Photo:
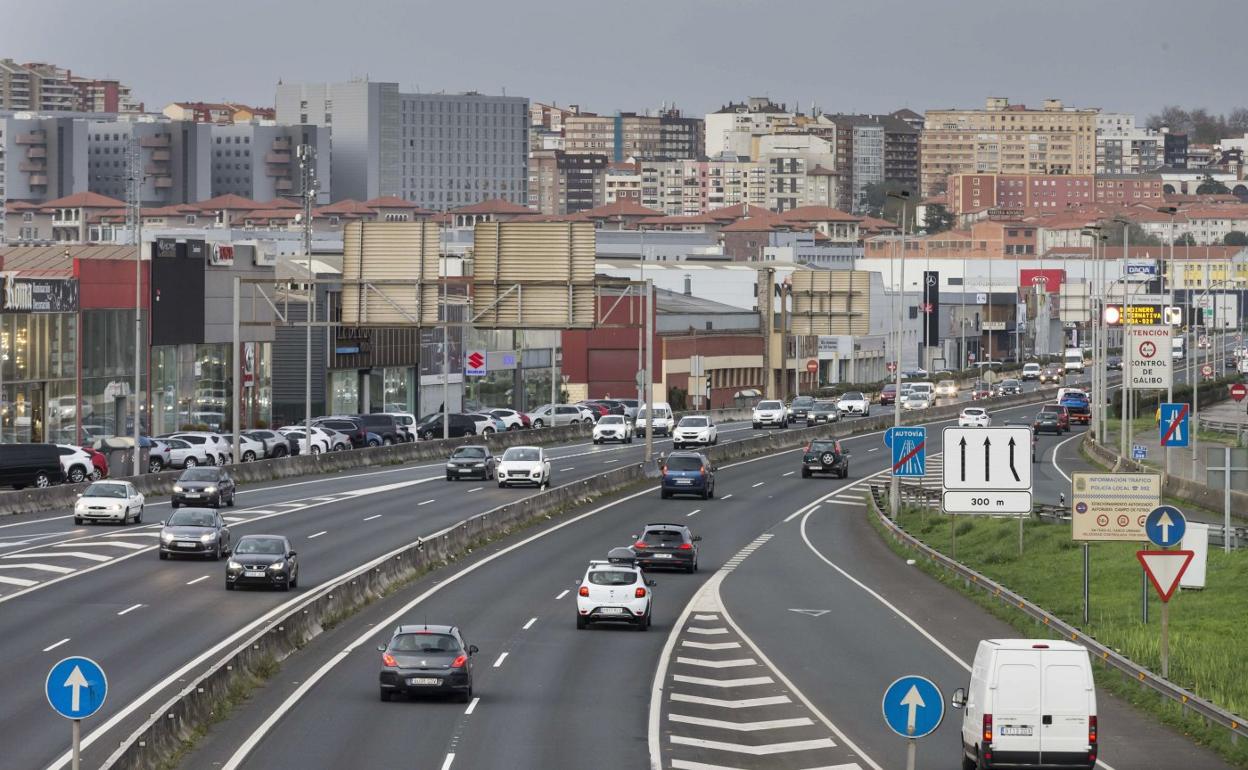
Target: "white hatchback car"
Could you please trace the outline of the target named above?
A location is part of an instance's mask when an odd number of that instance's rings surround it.
[[[788,419],[787,411],[782,401],[772,400],[764,400],[757,403],[752,410],[752,428],[758,430],[766,426],[774,426],[787,429]]]
[[[652,591],[655,581],[646,578],[629,548],[617,548],[608,553],[608,559],[591,561],[583,578],[578,583],[576,628],[585,630],[591,623],[604,622],[631,624],[637,631],[645,631],[652,623]]]
[[[123,525],[132,519],[136,523],[141,523],[146,498],[130,482],[119,480],[93,481],[75,501],[74,516],[74,524],[80,525],[87,521],[112,521]]]
[[[515,446],[507,449],[498,464],[496,474],[499,488],[507,487],[513,484],[529,484],[539,487],[547,487],[551,482],[551,464],[543,449],[539,447],[529,446]]]
[[[633,439],[632,425],[624,416],[616,415],[603,415],[593,429],[592,439],[594,444],[599,444],[609,441],[617,441],[625,443],[632,443]]]
[[[928,409],[931,405],[931,392],[915,390],[903,397],[902,406],[903,410],[923,410]]]
[[[990,427],[992,423],[991,418],[986,409],[978,407],[969,407],[963,409],[959,415],[958,422],[959,427]]]
[[[67,483],[81,483],[91,478],[94,471],[91,455],[79,447],[67,444],[56,444],[64,474]]]
[[[709,446],[718,444],[717,429],[710,417],[703,415],[692,415],[681,418],[674,431],[673,440],[674,448],[678,450],[691,446]]]

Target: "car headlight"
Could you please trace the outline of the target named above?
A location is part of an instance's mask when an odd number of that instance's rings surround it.
[[[184,491],[183,487],[180,485],[176,485],[176,483],[173,487],[173,492],[178,493],[180,493]]]
[[[227,564],[227,569],[232,570],[242,570],[242,565],[236,561],[230,560]]]
[[[451,468],[455,467],[453,463],[448,461],[446,465],[447,468]]]
[[[284,569],[285,565],[284,561],[279,560],[269,565],[268,569],[273,570],[279,570]]]
[[[215,532],[202,535],[200,539],[202,543],[208,543],[216,539],[217,535]]]
[[[161,540],[164,542],[172,542],[174,539],[174,534],[167,532],[161,532]]]
[[[484,463],[474,463],[472,467],[477,468],[482,468],[484,467]]]
[[[217,492],[217,488],[214,486],[209,486],[203,489],[206,494],[213,494]]]

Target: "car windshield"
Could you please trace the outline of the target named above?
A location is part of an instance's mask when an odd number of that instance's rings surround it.
[[[83,493],[84,497],[110,498],[123,499],[127,496],[126,488],[123,484],[109,483],[93,483]]]
[[[599,422],[600,425],[606,425],[623,424],[625,421],[623,417],[616,415],[611,415],[609,416],[604,416]]]
[[[953,387],[956,383],[952,380],[942,380],[939,384],[940,387]]]
[[[681,533],[677,531],[665,530],[652,530],[646,532],[640,540],[647,545],[673,547],[678,546],[685,541]]]
[[[183,481],[213,481],[217,480],[217,471],[206,468],[193,468],[185,470],[178,480]]]
[[[453,453],[452,457],[459,458],[466,458],[481,459],[486,456],[486,452],[484,448],[480,447],[460,447]]]
[[[781,402],[777,401],[761,401],[757,404],[756,408],[760,410],[774,410],[783,408]]]
[[[709,423],[708,419],[704,417],[685,417],[680,420],[678,427],[706,427]]]
[[[887,384],[882,388],[882,392],[896,392],[896,384]]]
[[[817,411],[832,411],[835,407],[835,403],[828,401],[819,401],[815,403],[814,408]]]
[[[243,537],[233,551],[239,554],[250,554],[277,555],[285,552],[285,543],[281,539],[269,537]]]
[[[447,634],[422,632],[399,634],[392,639],[389,647],[390,651],[401,652],[442,653],[457,653],[461,651],[460,643],[454,636]]]
[[[860,401],[865,400],[864,395],[860,392],[847,392],[842,396],[842,400],[849,401]]]
[[[202,527],[214,527],[215,515],[213,511],[198,509],[181,509],[172,513],[167,521],[167,526]]]
[[[595,585],[614,586],[630,585],[636,582],[636,573],[631,571],[615,570],[594,570],[589,573],[588,578],[590,583]]]
[[[1015,379],[1007,379],[1002,381],[1002,385],[1008,387],[1016,387],[1020,385],[1019,380]]]
[[[669,470],[682,471],[690,471],[699,470],[702,466],[700,458],[689,456],[678,456],[667,459],[667,467]]]
[[[516,461],[535,462],[540,459],[540,450],[535,448],[521,447],[514,447],[507,450],[502,459],[505,461]]]
[[[795,397],[792,402],[792,406],[797,407],[807,407],[814,403],[814,399],[811,397]]]

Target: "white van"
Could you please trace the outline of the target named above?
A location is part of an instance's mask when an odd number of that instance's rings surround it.
[[[674,426],[674,420],[672,411],[669,404],[665,402],[655,402],[651,404],[651,409],[639,408],[635,422],[635,436],[640,437],[645,435],[647,423],[653,413],[653,425],[652,432],[656,435],[672,436]]]
[[[1065,350],[1063,358],[1063,367],[1065,373],[1083,373],[1085,365],[1084,352],[1081,348],[1069,348]]]
[[[1091,769],[1095,766],[1098,749],[1096,697],[1089,653],[1084,647],[1067,641],[1038,639],[996,639],[979,641],[968,687],[954,692],[951,706],[964,710],[961,731],[964,768],[1066,767]]]

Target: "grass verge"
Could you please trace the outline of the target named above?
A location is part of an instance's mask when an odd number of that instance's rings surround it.
[[[1170,680],[1236,713],[1244,713],[1248,702],[1248,660],[1238,650],[1247,637],[1248,605],[1238,599],[1235,589],[1248,575],[1248,553],[1210,553],[1205,591],[1183,591],[1172,600]],[[957,523],[957,559],[1075,625],[1082,626],[1081,551],[1064,526],[1027,521],[1024,527],[1024,556],[1018,556],[1017,520],[966,517]],[[1160,606],[1150,587],[1150,624],[1140,624],[1141,570],[1134,556],[1134,543],[1097,543],[1091,553],[1090,612],[1087,632],[1101,642],[1151,669],[1160,669],[1159,634]],[[1206,745],[1237,766],[1248,768],[1248,744],[1232,742],[1227,732],[1129,680],[1116,671],[1097,666],[1097,685],[1119,696],[1200,744]],[[928,560],[919,557],[915,564],[940,582],[962,592],[991,613],[1029,636],[1052,637],[1051,629],[985,594]],[[913,536],[944,554],[951,552],[950,524],[943,515],[909,508],[902,513],[901,524]],[[914,557],[917,551],[884,536],[891,549],[903,557]],[[870,524],[885,536],[884,525],[869,511]]]

